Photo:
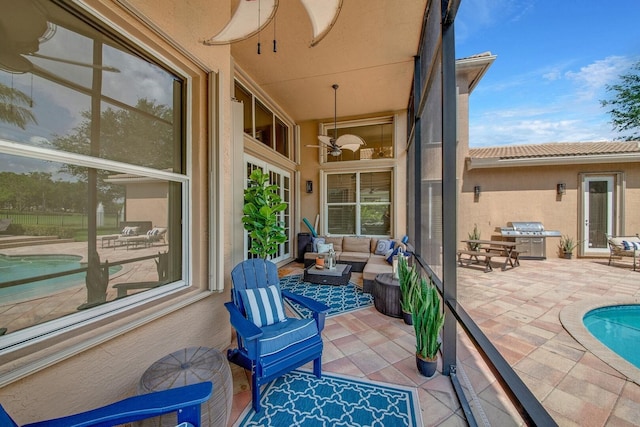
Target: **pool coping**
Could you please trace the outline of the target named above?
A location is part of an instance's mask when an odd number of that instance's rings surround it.
[[[635,366],[617,354],[602,343],[589,332],[583,322],[583,318],[589,311],[600,308],[617,305],[640,305],[640,298],[625,297],[621,298],[604,299],[580,301],[567,306],[561,310],[559,315],[560,321],[563,326],[571,336],[590,352],[614,369],[622,374],[635,383],[640,385],[640,369]]]

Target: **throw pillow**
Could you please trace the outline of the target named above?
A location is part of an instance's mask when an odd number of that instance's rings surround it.
[[[394,255],[402,255],[403,253],[403,252],[400,246],[397,247],[391,251],[390,255],[386,259],[389,264],[392,265]]]
[[[239,291],[248,319],[254,323],[257,327],[268,326],[286,320],[285,314],[280,291],[279,286],[272,285],[267,287],[242,290]]]
[[[312,237],[313,251],[314,252],[318,252],[318,243],[324,244],[325,243],[325,239],[322,237],[314,237],[313,239]]]
[[[330,249],[333,249],[333,243],[323,244],[325,243],[318,243],[317,248],[317,253],[328,253]]]
[[[386,255],[389,250],[394,248],[395,242],[392,240],[384,239],[380,239],[377,243],[375,251],[375,254],[380,255]]]

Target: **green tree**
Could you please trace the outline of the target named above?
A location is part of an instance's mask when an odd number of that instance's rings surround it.
[[[620,82],[616,84],[606,86],[607,91],[612,94],[612,98],[608,100],[601,100],[601,105],[605,107],[609,107],[608,113],[611,115],[613,128],[622,133],[630,132],[618,139],[630,141],[640,139],[640,60],[633,65],[628,73],[620,76]]]
[[[19,90],[12,88],[0,83],[0,121],[6,122],[17,126],[24,130],[29,122],[37,123],[35,117],[29,108],[33,103],[31,98]]]

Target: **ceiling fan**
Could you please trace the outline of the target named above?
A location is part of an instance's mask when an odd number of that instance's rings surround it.
[[[354,152],[361,148],[362,145],[365,145],[365,141],[358,136],[349,134],[342,135],[337,138],[337,90],[339,86],[333,83],[332,87],[334,90],[334,135],[331,137],[324,135],[318,135],[318,140],[323,145],[306,145],[306,147],[323,148],[327,148],[329,155],[336,157],[342,155],[342,149],[347,149]]]

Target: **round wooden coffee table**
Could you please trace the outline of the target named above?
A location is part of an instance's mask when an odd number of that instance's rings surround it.
[[[389,316],[400,318],[402,317],[402,313],[400,303],[401,293],[398,279],[393,278],[393,274],[389,273],[383,273],[376,276],[373,286],[372,293],[374,300],[374,305],[377,310],[382,313]]]

